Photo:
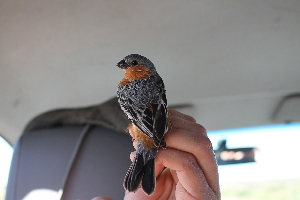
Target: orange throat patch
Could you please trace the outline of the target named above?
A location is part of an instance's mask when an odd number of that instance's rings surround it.
[[[140,65],[136,65],[138,66],[130,67],[127,69],[123,69],[125,73],[125,77],[120,81],[119,85],[125,85],[133,81],[137,80],[141,80],[147,78],[151,76],[151,74],[146,67]]]

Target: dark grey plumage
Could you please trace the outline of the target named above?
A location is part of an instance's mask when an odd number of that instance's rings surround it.
[[[142,79],[135,80],[131,77],[131,81],[124,84],[119,84],[117,92],[118,101],[122,109],[132,123],[144,134],[153,139],[153,146],[150,147],[142,144],[145,141],[137,141],[138,145],[135,158],[126,175],[124,182],[125,189],[129,191],[135,191],[142,181],[142,187],[148,195],[152,194],[155,188],[155,160],[158,147],[166,147],[164,136],[168,129],[169,122],[168,118],[167,101],[165,93],[165,89],[163,81],[156,71],[156,70],[152,62],[145,57],[136,54],[132,54],[127,56],[118,63],[118,67],[124,70],[126,75],[126,70],[134,70],[136,66],[141,66],[146,68],[149,75]]]

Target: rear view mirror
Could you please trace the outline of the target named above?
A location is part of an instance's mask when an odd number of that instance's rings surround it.
[[[219,143],[218,149],[214,151],[215,153],[218,164],[219,165],[238,164],[243,163],[256,162],[255,159],[255,155],[258,151],[258,149],[254,147],[240,148],[236,148],[228,149],[226,146],[226,140],[221,140]]]

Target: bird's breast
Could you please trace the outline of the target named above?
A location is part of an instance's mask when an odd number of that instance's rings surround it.
[[[127,69],[123,69],[125,73],[125,74],[124,78],[120,81],[119,85],[125,85],[133,81],[142,80],[147,78],[151,76],[151,72],[149,72],[147,68],[143,66],[139,65],[138,66],[134,66]]]
[[[152,104],[159,104],[159,103],[161,99],[161,95],[164,90],[163,86],[161,81],[158,81],[158,77],[157,77],[153,75],[148,78],[143,80],[133,81],[125,85],[120,85],[119,84],[117,93],[119,98],[126,102],[130,98],[133,103],[133,105],[138,106],[143,106],[141,107],[149,106]]]

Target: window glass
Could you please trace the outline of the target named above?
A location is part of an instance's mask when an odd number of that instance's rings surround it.
[[[0,136],[0,175],[0,200],[4,200],[5,196],[5,192],[8,178],[9,170],[12,156],[13,150],[12,146],[4,139]]]
[[[220,131],[213,131],[208,133],[215,149],[219,148],[219,141],[226,140],[227,149],[246,148],[252,148],[257,149],[255,156],[255,162],[238,164],[219,165],[220,183],[223,199],[282,199],[300,199],[300,175],[299,171],[300,167],[299,157],[300,123],[268,126],[230,130]]]

